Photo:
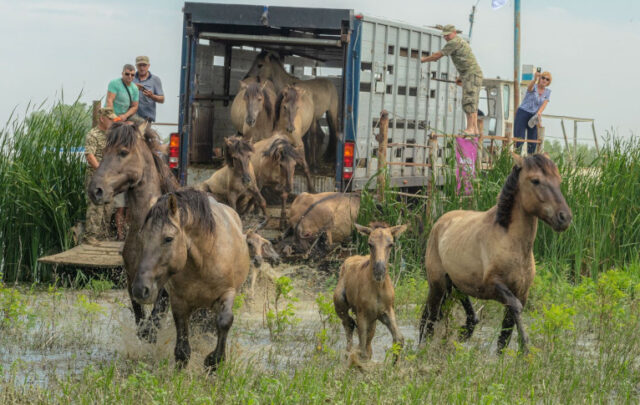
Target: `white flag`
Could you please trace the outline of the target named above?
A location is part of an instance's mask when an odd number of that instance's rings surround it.
[[[506,4],[508,0],[492,0],[492,9],[496,10],[502,7]]]

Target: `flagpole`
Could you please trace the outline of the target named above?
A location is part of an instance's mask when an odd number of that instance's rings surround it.
[[[519,106],[520,92],[520,42],[521,38],[520,11],[520,0],[514,0],[514,104],[513,108],[514,114]]]

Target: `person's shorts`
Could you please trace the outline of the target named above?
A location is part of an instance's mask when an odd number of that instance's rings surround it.
[[[482,86],[483,82],[483,78],[481,74],[470,73],[462,77],[462,85],[463,89],[462,100],[462,105],[464,112],[469,114],[478,112],[479,92]]]
[[[126,203],[126,198],[125,191],[114,196],[114,204],[115,208],[122,208],[127,206]]]

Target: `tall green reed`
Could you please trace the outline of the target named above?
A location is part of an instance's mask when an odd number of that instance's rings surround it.
[[[89,109],[77,100],[70,105],[65,105],[62,96],[49,107],[44,104],[27,107],[24,120],[12,116],[0,134],[0,184],[3,191],[0,195],[0,248],[2,252],[0,267],[6,280],[41,281],[51,278],[51,268],[37,264],[37,258],[44,254],[57,252],[71,247],[72,239],[70,228],[83,216],[85,207],[83,184],[85,168],[84,155],[75,148],[83,146],[84,136],[90,127],[91,119]]]

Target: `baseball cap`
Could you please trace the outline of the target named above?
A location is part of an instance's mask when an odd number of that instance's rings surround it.
[[[117,116],[114,112],[114,110],[110,107],[103,107],[98,110],[98,116],[100,116],[108,118],[113,120],[113,119],[117,118]]]
[[[443,31],[443,35],[447,35],[456,32],[455,26],[450,24],[447,24],[449,25],[445,25],[442,29]]]
[[[135,61],[136,65],[141,64],[150,64],[148,56],[137,56]]]

